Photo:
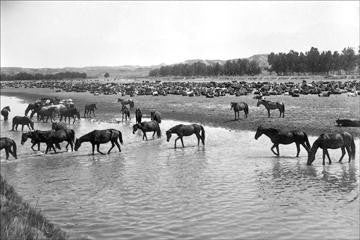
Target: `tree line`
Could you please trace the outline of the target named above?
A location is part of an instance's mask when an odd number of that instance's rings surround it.
[[[66,71],[68,72],[61,72],[53,74],[46,74],[36,73],[32,74],[30,73],[22,72],[12,75],[1,73],[1,79],[2,81],[11,80],[55,80],[70,79],[83,78],[81,79],[87,78],[87,74],[86,73],[78,72],[72,72]]]
[[[167,76],[211,76],[226,75],[230,76],[239,75],[254,75],[262,73],[258,63],[254,60],[250,61],[247,59],[238,59],[234,60],[227,60],[224,64],[216,63],[208,65],[204,63],[200,62],[196,62],[191,64],[178,64],[163,66],[159,68],[150,71],[149,76],[154,76],[158,77]]]
[[[304,73],[320,74],[339,73],[343,70],[347,73],[350,73],[355,70],[356,66],[360,64],[360,54],[356,55],[354,49],[350,48],[344,48],[341,53],[336,51],[332,53],[331,51],[322,51],[321,54],[317,48],[312,47],[309,51],[304,53],[302,52],[297,52],[292,50],[287,53],[278,53],[276,54],[272,52],[268,57],[268,62],[270,66],[267,70],[271,72],[275,72],[279,75],[285,75],[297,73],[297,74]]]

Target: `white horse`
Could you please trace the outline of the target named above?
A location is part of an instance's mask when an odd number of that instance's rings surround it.
[[[352,97],[357,97],[359,95],[357,91],[353,91],[355,92],[349,92],[348,91],[347,96]]]

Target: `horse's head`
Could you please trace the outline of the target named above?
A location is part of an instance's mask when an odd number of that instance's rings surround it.
[[[257,129],[255,136],[256,141],[263,133],[263,127],[260,125]]]
[[[94,109],[97,109],[96,104],[94,104]]]
[[[133,124],[133,134],[135,134],[135,133],[140,127],[140,125],[139,124],[135,124],[134,126]]]
[[[262,104],[263,100],[262,99],[258,99],[257,103],[257,107],[258,107]]]
[[[10,108],[11,107],[7,106],[4,108],[7,109],[10,113]]]
[[[76,138],[75,143],[74,151],[75,150],[76,151],[80,148],[81,144],[81,141],[80,143],[79,139]]]
[[[171,133],[170,131],[166,131],[167,141],[168,143],[170,139],[172,134]]]
[[[314,155],[313,151],[310,151],[312,150],[311,148],[309,152],[308,155],[307,165],[310,166],[315,159],[315,153]]]
[[[231,106],[230,110],[234,108],[236,103],[235,102],[231,102],[230,104]]]
[[[21,139],[21,145],[23,145],[31,135],[31,133],[23,133]]]

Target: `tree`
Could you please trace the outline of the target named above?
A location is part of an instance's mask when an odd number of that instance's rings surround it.
[[[344,48],[342,52],[341,59],[341,63],[342,69],[349,73],[350,72],[355,69],[356,63],[356,57],[355,53],[353,49],[349,47],[350,48]]]

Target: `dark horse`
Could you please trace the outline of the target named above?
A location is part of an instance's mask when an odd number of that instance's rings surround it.
[[[140,124],[142,120],[142,113],[140,109],[138,108],[136,108],[135,113],[136,119],[136,123],[139,123]]]
[[[32,117],[35,113],[36,110],[36,112],[39,111],[42,105],[41,103],[30,103],[27,107],[25,111],[25,115],[26,117],[29,112],[29,111],[33,111],[32,112],[30,116],[31,119]]]
[[[257,130],[255,135],[255,139],[257,139],[263,134],[264,134],[270,138],[273,144],[271,148],[271,150],[274,154],[278,156],[280,155],[279,148],[279,144],[286,144],[284,145],[290,144],[295,142],[296,144],[297,149],[297,153],[296,157],[298,157],[300,152],[300,144],[304,147],[306,151],[310,151],[310,144],[306,133],[301,131],[284,131],[272,128],[264,128],[260,125]],[[276,148],[277,149],[277,153],[272,149]]]
[[[167,140],[168,143],[170,139],[172,134],[174,133],[178,135],[178,136],[175,140],[174,148],[175,147],[176,148],[177,139],[178,141],[180,138],[182,145],[182,147],[184,147],[183,138],[185,136],[189,136],[193,134],[195,134],[197,138],[198,142],[198,146],[201,138],[201,140],[203,145],[205,145],[205,131],[202,125],[194,124],[186,125],[180,124],[170,128],[167,132],[166,130]]]
[[[156,111],[152,111],[151,114],[151,120],[153,120],[159,123],[160,125],[161,121],[161,116],[160,112]]]
[[[4,107],[1,111],[1,115],[4,117],[4,121],[7,121],[8,120],[8,116],[10,111],[10,107],[8,106]]]
[[[75,108],[67,108],[65,109],[60,110],[60,121],[62,121],[63,117],[65,122],[66,122],[67,117],[69,121],[69,125],[70,123],[70,118],[73,118],[73,124],[75,123],[76,117],[80,120],[80,112]]]
[[[111,147],[108,151],[108,155],[112,149],[113,149],[115,145],[118,147],[120,153],[121,149],[117,139],[119,139],[120,143],[123,144],[122,134],[119,130],[113,129],[106,129],[104,130],[95,130],[84,135],[78,139],[76,139],[75,146],[75,151],[77,151],[80,147],[83,142],[90,142],[92,145],[92,155],[94,155],[95,145],[97,146],[97,150],[99,153],[105,155],[99,150],[100,144],[102,144],[111,141],[112,146]]]
[[[161,130],[159,126],[158,122],[154,121],[149,121],[147,122],[143,122],[139,124],[138,123],[134,125],[133,126],[133,135],[139,129],[141,129],[143,133],[143,141],[144,139],[148,140],[146,133],[147,132],[153,132],[153,138],[156,132],[158,138],[162,137],[161,136]]]
[[[40,143],[47,143],[49,138],[52,131],[45,131],[38,130],[30,132],[24,133],[23,132],[21,139],[21,145],[23,145],[30,137],[32,145],[31,148],[33,151],[37,151],[34,148],[35,145],[39,146],[38,147],[38,151],[40,151]],[[55,146],[59,149],[61,149],[59,144],[55,144]],[[51,147],[56,151],[53,146]]]
[[[264,100],[258,100],[257,104],[258,108],[260,105],[264,105],[268,112],[268,116],[270,119],[270,110],[277,109],[279,109],[280,114],[279,118],[280,117],[282,116],[284,119],[285,107],[284,103],[274,102],[266,100],[262,99]]]
[[[86,116],[90,117],[91,115],[92,112],[95,118],[95,109],[97,109],[96,104],[87,104],[86,106],[85,104],[84,119]]]
[[[121,110],[122,116],[122,120],[123,122],[125,116],[125,121],[127,121],[129,117],[129,121],[130,119],[130,110],[124,105],[123,105]]]
[[[239,120],[239,113],[240,111],[244,111],[246,119],[249,112],[248,104],[244,102],[236,103],[238,102],[231,102],[231,109],[235,110],[234,111],[235,116],[235,120],[237,119],[236,116],[237,116]]]
[[[51,122],[53,122],[56,112],[56,109],[54,108],[42,108],[37,112],[39,120],[42,120],[44,122],[48,122],[48,121],[50,117]],[[45,119],[46,116],[46,121]]]
[[[12,131],[14,131],[14,127],[17,132],[17,128],[20,123],[22,126],[22,132],[25,124],[27,126],[30,130],[34,130],[34,123],[30,118],[25,116],[24,117],[18,116],[14,116],[12,122]]]
[[[52,124],[52,128],[53,130],[68,129],[66,125],[66,123],[60,122],[53,122]]]
[[[17,158],[17,147],[15,141],[9,138],[5,137],[1,137],[0,140],[0,150],[5,149],[6,155],[6,160],[8,160],[9,156],[9,152],[16,160]],[[11,146],[14,149],[12,150],[11,151]]]
[[[118,98],[118,102],[121,102],[122,106],[129,105],[130,109],[133,109],[134,107],[134,101],[131,99],[127,100],[121,99],[123,98]]]
[[[307,165],[311,165],[312,163],[315,159],[316,152],[319,147],[323,149],[323,163],[321,164],[325,165],[325,154],[328,158],[329,162],[329,164],[331,164],[331,160],[327,149],[336,149],[341,148],[342,152],[342,155],[338,162],[341,162],[346,153],[345,148],[347,152],[349,157],[349,161],[350,163],[351,159],[355,159],[355,144],[353,136],[350,133],[346,132],[342,132],[344,133],[325,134],[321,134],[318,139],[314,142],[309,152],[308,157]]]

